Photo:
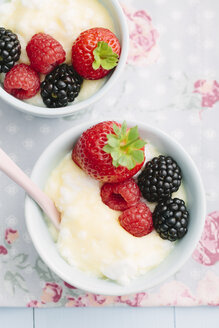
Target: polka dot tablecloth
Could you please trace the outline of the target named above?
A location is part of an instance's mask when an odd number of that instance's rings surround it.
[[[155,0],[151,1],[137,0],[128,0],[122,4],[130,28],[130,50],[127,65],[122,77],[108,94],[85,114],[67,119],[41,119],[22,114],[0,100],[0,145],[26,173],[30,174],[36,160],[47,145],[58,135],[78,123],[109,118],[118,119],[135,119],[158,127],[167,132],[183,145],[195,161],[203,177],[207,200],[207,214],[205,228],[201,239],[193,255],[179,272],[157,287],[137,294],[120,297],[107,297],[89,294],[65,283],[49,270],[36,253],[26,229],[24,219],[24,192],[1,172],[0,180],[0,306],[33,306],[37,307],[58,306],[72,307],[77,306],[110,306],[203,305],[219,305],[219,166],[219,154],[218,150],[219,138],[218,126],[219,118],[219,69],[218,22],[219,2],[215,0],[206,1],[198,0]]]

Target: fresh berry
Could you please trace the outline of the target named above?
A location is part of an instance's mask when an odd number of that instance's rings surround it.
[[[101,197],[104,204],[105,204],[112,209],[120,211],[124,211],[130,207],[134,206],[139,202],[140,198],[140,191],[138,186],[134,180],[130,179],[123,182],[117,183],[105,183],[101,188]]]
[[[21,47],[20,43],[16,34],[15,34],[10,30],[0,27],[0,73],[6,73],[14,66],[15,62],[19,60],[21,52]]]
[[[181,183],[181,170],[178,165],[170,156],[166,156],[160,155],[159,157],[155,157],[150,161],[146,163],[145,167],[141,173],[138,177],[138,184],[142,194],[144,198],[150,202],[155,202],[161,200],[161,199],[170,197],[172,193],[177,191]]]
[[[63,65],[57,66],[50,74],[46,75],[45,79],[41,84],[41,96],[45,105],[50,108],[54,108],[67,106],[69,102],[73,102],[78,95],[83,81],[81,77],[74,71],[73,67],[66,64],[61,64]]]
[[[109,121],[102,122],[86,130],[81,136],[73,149],[72,158],[77,165],[93,178],[105,182],[119,182],[127,180],[136,174],[141,168],[144,162],[144,148],[145,142],[141,139],[140,139],[137,126],[130,129],[128,129],[125,121],[122,126],[118,122]]]
[[[40,88],[40,80],[38,74],[29,66],[25,64],[18,64],[20,65],[15,65],[6,75],[4,81],[4,87],[5,91],[17,98],[22,100],[30,98],[36,95]]]
[[[43,33],[39,33],[34,35],[27,45],[26,49],[31,65],[36,71],[40,73],[47,74],[53,70],[56,66],[64,62],[66,57],[66,54],[61,44],[51,36],[47,34]]]
[[[136,237],[142,237],[152,232],[153,228],[152,214],[149,208],[144,203],[140,202],[137,205],[130,208],[126,210],[119,216],[119,220],[120,224],[125,230],[131,234]]]
[[[109,30],[104,28],[92,28],[81,33],[74,43],[72,49],[72,64],[74,68],[80,75],[86,79],[96,80],[104,77],[117,65],[121,49],[119,41],[115,35]]]
[[[172,199],[170,198],[159,202],[154,211],[153,216],[153,222],[155,230],[157,231],[161,238],[166,239],[173,241],[180,239],[187,233],[189,218],[189,214],[185,205],[184,201],[177,198]]]

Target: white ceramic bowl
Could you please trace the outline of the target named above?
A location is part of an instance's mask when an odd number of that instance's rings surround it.
[[[79,102],[74,103],[66,107],[50,109],[45,107],[41,107],[29,104],[14,97],[9,94],[0,86],[0,97],[5,101],[14,107],[18,110],[31,115],[50,118],[67,116],[74,115],[94,104],[97,101],[102,98],[105,93],[113,86],[120,76],[124,67],[126,63],[128,52],[129,38],[129,34],[126,19],[118,0],[99,0],[104,6],[108,11],[113,19],[116,31],[116,34],[120,42],[121,46],[121,53],[118,65],[112,73],[108,77],[106,81],[102,87],[93,95],[87,99]]]
[[[138,125],[141,137],[152,142],[152,143],[161,153],[170,155],[177,161],[182,170],[184,184],[188,199],[188,209],[190,213],[190,220],[188,232],[183,239],[177,242],[173,250],[169,255],[159,266],[133,281],[127,286],[122,286],[114,282],[103,280],[90,276],[76,268],[69,265],[59,254],[47,228],[42,212],[38,206],[28,197],[26,197],[25,208],[26,224],[34,245],[39,254],[44,261],[57,275],[70,284],[82,289],[95,293],[109,295],[120,295],[138,292],[156,285],[175,273],[185,262],[191,255],[197,243],[201,236],[205,218],[205,195],[201,179],[197,169],[192,159],[178,143],[172,138],[163,132],[153,127],[137,122],[127,122],[129,126]],[[71,151],[74,143],[84,130],[97,122],[77,126],[67,131],[50,144],[40,157],[34,167],[31,177],[36,184],[43,189],[50,174],[67,153]]]

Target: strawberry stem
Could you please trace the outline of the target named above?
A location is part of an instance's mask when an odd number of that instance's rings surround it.
[[[126,149],[131,145],[138,140],[140,139],[138,138],[134,139],[133,141],[131,141],[125,145],[120,147],[122,148],[120,149]]]
[[[94,57],[94,61],[92,65],[93,69],[96,70],[100,68],[101,67],[107,70],[110,70],[117,66],[119,57],[117,53],[113,52],[113,50],[111,46],[110,47],[108,43],[101,41],[99,41],[97,46],[94,50],[93,53]]]
[[[142,163],[144,160],[144,150],[145,142],[140,138],[137,126],[132,128],[128,129],[125,120],[120,128],[114,123],[113,129],[114,133],[107,135],[108,143],[102,148],[105,152],[110,154],[112,158],[112,162],[115,167],[122,166],[126,167],[130,170],[134,168],[137,163]]]

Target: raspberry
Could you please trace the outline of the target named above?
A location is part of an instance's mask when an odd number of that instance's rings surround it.
[[[126,210],[119,216],[119,220],[120,224],[125,230],[131,234],[136,237],[141,237],[146,235],[150,233],[153,229],[152,213],[151,212],[149,208],[144,203],[140,202],[137,205],[130,208]]]
[[[6,74],[4,82],[4,87],[5,91],[17,98],[22,100],[30,98],[36,95],[40,88],[40,80],[38,74],[29,66],[25,64],[20,64],[15,66]]]
[[[27,45],[26,50],[31,63],[31,67],[35,69],[36,71],[41,73],[46,74],[50,73],[55,67],[65,61],[66,54],[61,44],[52,37],[49,34],[39,33],[34,35]]]
[[[131,207],[136,205],[140,199],[140,191],[138,186],[133,179],[130,179],[123,182],[117,183],[107,183],[102,186],[101,191],[101,196],[102,200],[106,205],[112,209],[120,211],[123,211]]]

